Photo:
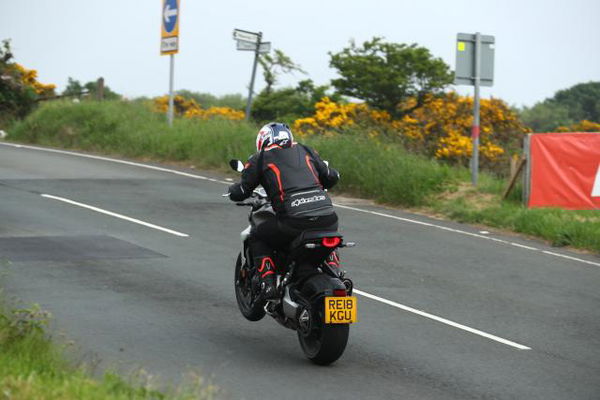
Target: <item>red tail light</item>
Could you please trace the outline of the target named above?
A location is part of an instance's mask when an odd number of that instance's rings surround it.
[[[345,289],[334,289],[333,292],[334,296],[339,297],[346,297],[347,295],[347,293]]]
[[[338,237],[326,237],[322,239],[322,245],[325,247],[330,248],[334,248],[338,246],[341,242],[341,239]]]

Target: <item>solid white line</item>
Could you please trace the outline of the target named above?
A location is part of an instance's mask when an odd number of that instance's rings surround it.
[[[134,166],[164,172],[196,179],[206,180],[219,183],[230,184],[229,182],[219,180],[203,176],[170,169],[161,167],[138,163],[130,161],[122,160],[100,156],[79,153],[62,150],[52,149],[26,145],[20,145],[8,143],[0,143],[0,145],[48,152],[68,155],[111,162]]]
[[[540,252],[544,254],[559,257],[600,267],[600,263],[590,261],[578,258],[542,250],[534,247],[522,245],[504,240],[479,234],[464,231],[421,221],[396,216],[392,215],[338,204],[334,204],[334,206],[345,209],[366,213],[410,223],[431,227],[450,232],[470,236],[532,251]],[[175,170],[128,161],[92,155],[78,153],[62,150],[52,149],[26,145],[7,143],[0,143],[0,145],[42,151],[51,152],[75,156],[100,160],[118,163],[145,168],[187,177],[195,179],[200,179],[230,185],[230,182],[218,180],[199,175],[187,173]]]
[[[414,308],[397,303],[354,288],[354,293],[406,311],[422,316],[442,323],[480,336],[515,348],[521,350],[531,350],[531,348],[515,342],[490,334],[455,322]]]
[[[106,210],[64,198],[47,194],[41,194],[42,198],[43,197],[60,201],[70,204],[74,205],[94,211],[117,218],[158,230],[177,236],[182,237],[188,237],[190,235],[176,231],[156,225],[133,218]]]

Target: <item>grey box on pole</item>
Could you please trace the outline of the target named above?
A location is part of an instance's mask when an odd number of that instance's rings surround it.
[[[458,85],[474,85],[475,77],[475,48],[476,34],[457,33],[456,61],[455,78],[454,83]],[[480,86],[493,86],[494,70],[495,38],[489,35],[481,35],[480,81]]]

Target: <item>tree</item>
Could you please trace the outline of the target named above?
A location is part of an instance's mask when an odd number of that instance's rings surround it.
[[[281,50],[275,48],[273,57],[267,53],[261,55],[258,60],[263,70],[263,76],[267,85],[264,90],[267,94],[271,93],[273,87],[277,81],[277,75],[283,73],[288,73],[299,72],[305,74],[300,65],[294,63],[289,56],[285,55]]]
[[[382,38],[376,37],[370,41],[364,42],[361,48],[351,41],[350,46],[335,54],[330,52],[330,66],[337,70],[341,78],[332,80],[332,84],[340,94],[364,100],[372,107],[389,112],[393,117],[401,117],[422,106],[427,94],[439,92],[445,87],[452,82],[453,77],[448,66],[440,58],[433,58],[428,49],[419,47],[415,44],[410,45],[384,42]],[[416,98],[418,102],[408,109],[398,106],[411,97]]]
[[[569,115],[569,108],[551,101],[543,101],[545,102],[540,102],[529,108],[525,107],[520,112],[521,118],[525,125],[529,127],[535,132],[552,132],[559,126],[573,125],[574,121]]]
[[[536,132],[545,132],[556,131],[558,127],[573,126],[579,122],[584,121],[600,122],[600,82],[587,82],[578,84],[570,88],[558,91],[554,96],[537,103],[533,107],[521,109],[521,115],[524,123]]]
[[[586,120],[600,122],[600,82],[587,82],[578,84],[568,89],[558,91],[552,99],[553,103],[561,105],[567,108],[569,113],[569,117],[576,121]]]
[[[309,79],[299,82],[296,88],[287,88],[268,91],[265,89],[258,95],[253,103],[252,110],[252,117],[256,120],[262,122],[279,120],[280,121],[291,122],[295,119],[311,115],[314,111],[314,104],[327,95],[328,85],[316,86],[312,80]],[[334,100],[339,100],[339,97],[334,96]]]
[[[19,64],[14,62],[9,40],[3,40],[0,49],[0,123],[7,120],[17,117],[21,118],[31,111],[37,100],[43,99],[54,95],[55,84],[43,84],[37,80],[37,71],[32,69],[28,69]]]

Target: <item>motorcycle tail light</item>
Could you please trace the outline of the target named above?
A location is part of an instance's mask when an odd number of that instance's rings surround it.
[[[341,243],[341,239],[338,237],[326,237],[322,239],[322,245],[328,248],[332,248],[336,247]]]
[[[337,297],[346,297],[347,295],[346,289],[334,289],[333,291],[333,295]]]

